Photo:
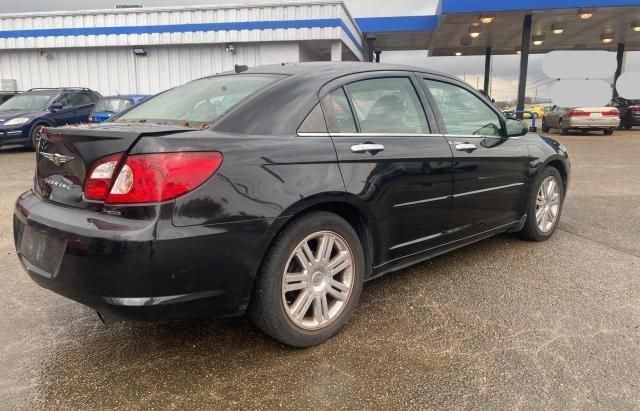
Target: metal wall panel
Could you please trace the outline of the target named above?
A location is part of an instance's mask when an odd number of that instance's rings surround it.
[[[270,4],[240,7],[234,6],[122,9],[90,11],[12,14],[0,15],[0,49],[96,47],[134,45],[157,45],[207,43],[248,42],[311,40],[339,40],[343,32],[347,34],[347,46],[357,54],[361,52],[362,46],[361,35],[353,19],[341,2],[311,2],[302,4]]]
[[[235,45],[234,53],[225,51],[224,45],[215,45],[151,46],[145,48],[147,56],[135,56],[129,47],[99,47],[50,50],[47,57],[41,56],[37,50],[8,50],[0,51],[0,79],[17,79],[20,91],[35,87],[80,86],[92,88],[104,95],[134,93],[153,94],[197,78],[233,69],[235,64],[257,65],[299,61],[300,55],[298,42],[265,43],[264,44],[244,43]]]

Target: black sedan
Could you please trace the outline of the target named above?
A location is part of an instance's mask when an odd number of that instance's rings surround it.
[[[519,120],[507,119],[479,93],[452,76],[410,67],[360,63],[319,63],[237,68],[234,72],[199,79],[156,96],[100,125],[48,128],[39,143],[34,187],[17,199],[14,216],[14,238],[19,257],[30,277],[42,286],[93,308],[106,320],[125,319],[156,320],[208,315],[237,316],[247,312],[262,331],[287,344],[300,347],[315,345],[331,337],[345,324],[358,302],[364,281],[503,232],[519,232],[525,239],[541,241],[550,237],[558,224],[571,170],[565,148],[553,139],[533,134]]]

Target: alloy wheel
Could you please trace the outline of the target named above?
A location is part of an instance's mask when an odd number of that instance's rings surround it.
[[[536,222],[538,227],[541,232],[546,233],[552,229],[558,217],[560,206],[559,184],[555,177],[549,176],[544,179],[538,191],[536,201]]]
[[[335,232],[327,231],[321,231],[309,235],[299,243],[289,257],[283,274],[282,289],[282,302],[288,317],[296,326],[306,330],[317,330],[325,327],[336,319],[344,309],[350,297],[354,284],[354,259],[352,251],[345,240]]]

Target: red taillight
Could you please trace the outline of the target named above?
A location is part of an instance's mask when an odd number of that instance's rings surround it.
[[[635,105],[633,106],[629,106],[629,110],[633,111],[634,112],[640,112],[640,105]]]
[[[613,108],[602,112],[603,116],[613,116],[618,117],[619,115],[619,110],[615,108]]]
[[[213,175],[221,165],[223,158],[220,152],[185,152],[183,153],[162,153],[135,155],[127,157],[112,185],[109,193],[105,200],[107,204],[118,204],[147,203],[171,200],[183,195],[197,188]]]
[[[572,109],[569,114],[572,117],[581,117],[590,116],[591,113],[590,112],[578,109]]]
[[[96,201],[104,201],[109,193],[111,188],[111,183],[118,165],[122,158],[122,153],[119,153],[107,156],[100,159],[95,162],[90,169],[84,184],[84,195],[86,199]]]

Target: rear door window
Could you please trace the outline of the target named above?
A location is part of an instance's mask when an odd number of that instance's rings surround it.
[[[85,105],[93,103],[93,101],[88,93],[72,93],[70,97],[71,104],[74,106],[78,106]]]
[[[322,99],[321,103],[325,116],[328,130],[332,133],[353,133],[358,132],[349,102],[343,89],[339,88]]]
[[[426,117],[418,95],[410,79],[405,77],[399,78],[381,78],[358,81],[345,86],[349,96],[362,133],[411,134],[428,134],[428,127]]]

